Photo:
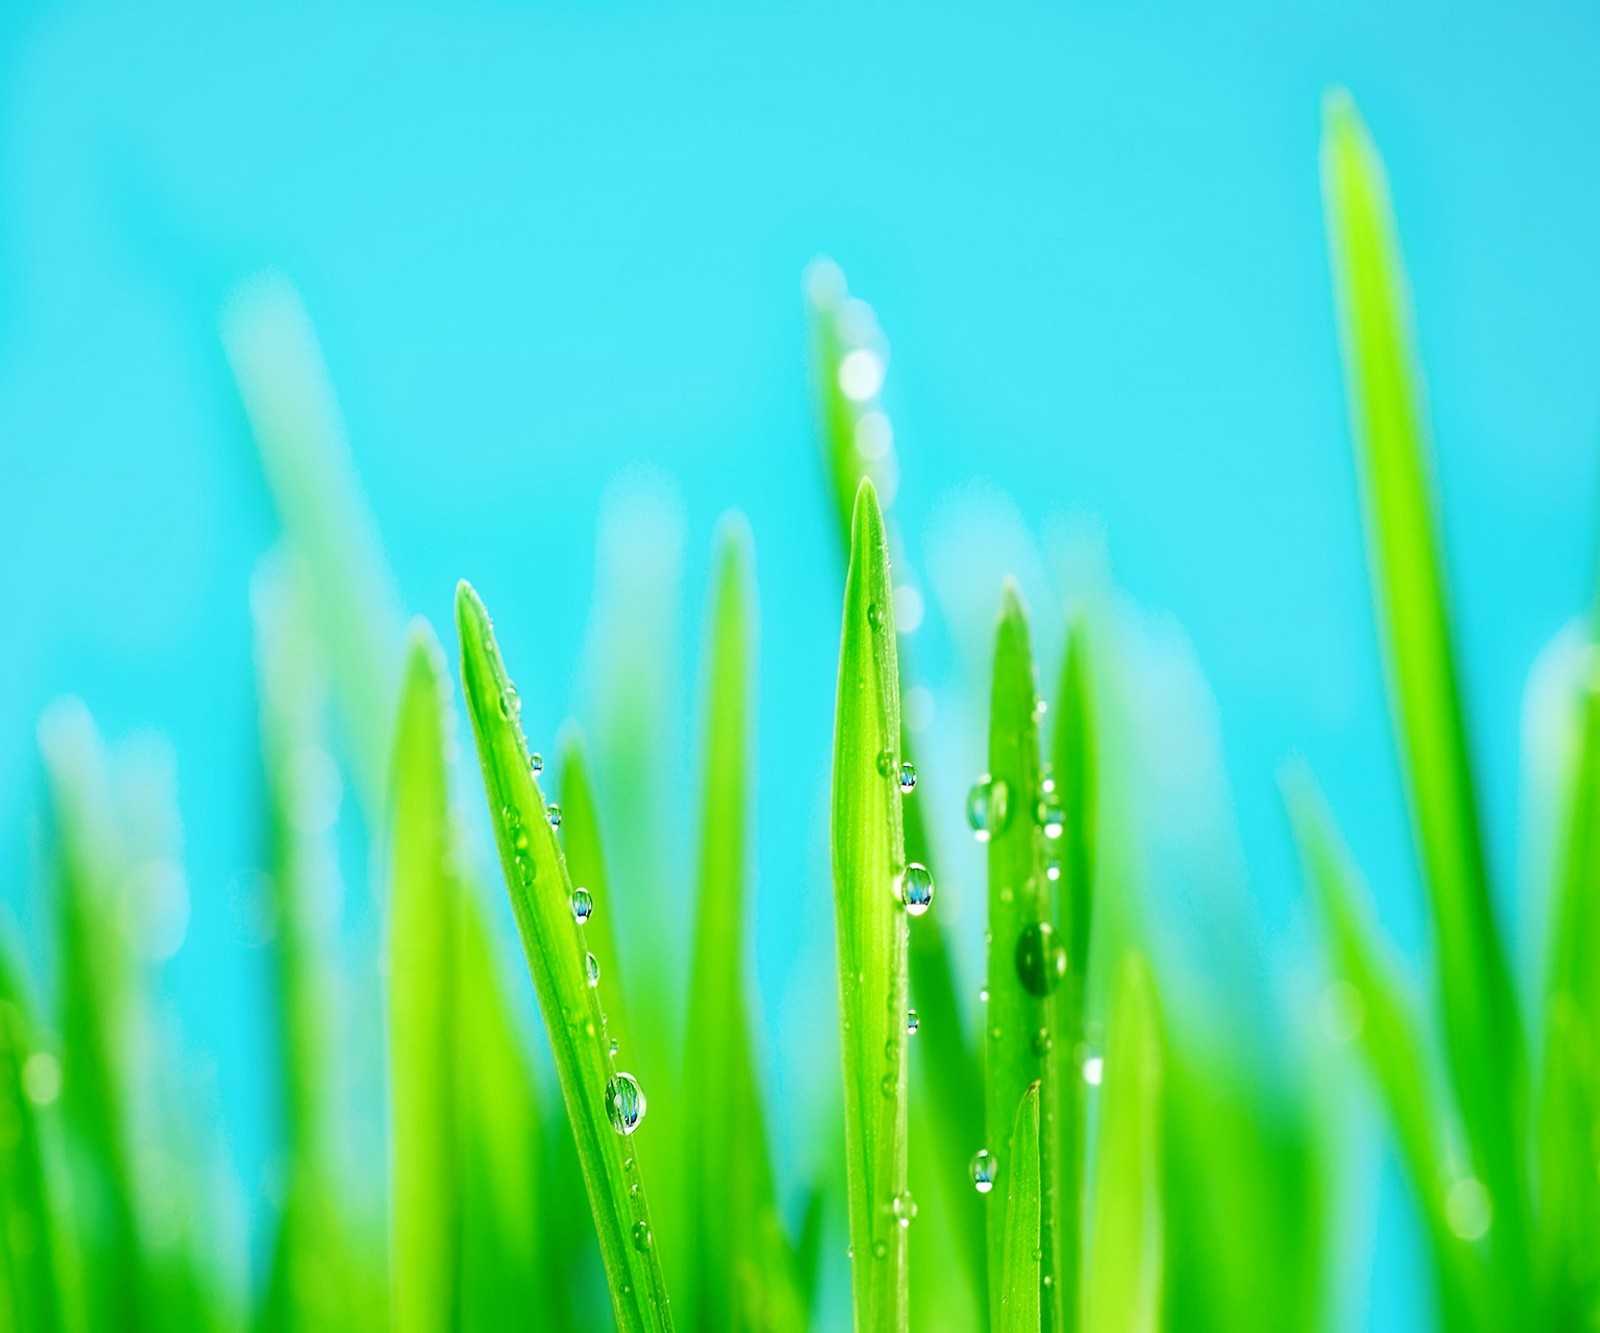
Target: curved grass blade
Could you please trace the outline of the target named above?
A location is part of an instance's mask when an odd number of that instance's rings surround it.
[[[457,937],[461,893],[449,820],[446,675],[441,646],[424,621],[413,626],[403,673],[393,768],[393,837],[388,972],[392,1195],[391,1296],[394,1327],[407,1333],[428,1333],[456,1325],[460,1310],[460,1191],[456,1118],[456,987]]]
[[[1002,1268],[999,1277],[999,1333],[1035,1333],[1043,1327],[1041,1301],[1041,1258],[1043,1250],[1041,1195],[1040,1084],[1031,1084],[1018,1106],[1011,1137],[1010,1182],[1006,1203]]]
[[[1088,1333],[1146,1333],[1160,1326],[1164,1238],[1160,1157],[1162,1078],[1161,1037],[1153,982],[1146,962],[1134,953],[1121,962],[1113,992],[1108,1049],[1104,1060],[1105,1086],[1096,1157],[1084,1326]]]
[[[575,1138],[618,1323],[623,1332],[670,1330],[672,1320],[643,1189],[636,1142],[612,1129],[613,1119],[630,1130],[639,1122],[629,1092],[608,1052],[598,992],[589,981],[583,927],[574,920],[571,884],[560,844],[548,819],[518,720],[518,696],[502,662],[486,609],[465,581],[458,587],[457,616],[462,655],[462,678],[502,866]]]
[[[1449,1069],[1478,1174],[1491,1196],[1494,1220],[1490,1244],[1512,1309],[1525,1309],[1529,1286],[1526,1185],[1521,1157],[1527,1078],[1522,1036],[1504,946],[1495,920],[1478,817],[1470,753],[1453,651],[1428,452],[1427,426],[1404,276],[1383,167],[1349,96],[1339,91],[1327,99],[1322,152],[1323,184],[1353,428],[1362,477],[1375,602],[1386,651],[1391,704],[1436,937],[1438,980]]]
[[[907,1234],[894,1214],[897,1203],[903,1208],[907,1176],[907,921],[899,890],[905,870],[897,755],[900,728],[896,642],[892,625],[887,546],[881,511],[871,481],[862,481],[856,501],[844,607],[836,718],[832,813],[832,854],[836,917],[854,1311],[857,1333],[906,1329],[908,1313]]]
[[[1451,1183],[1444,1174],[1445,1151],[1441,1136],[1442,1114],[1436,1090],[1430,1085],[1425,1045],[1412,1001],[1405,995],[1383,941],[1379,937],[1356,872],[1313,777],[1302,763],[1286,765],[1279,776],[1295,837],[1327,930],[1339,983],[1352,988],[1361,1016],[1360,1038],[1395,1133],[1404,1166],[1417,1198],[1429,1243],[1441,1321],[1446,1328],[1493,1327],[1494,1320],[1483,1323],[1491,1306],[1477,1260],[1449,1228],[1445,1205]]]
[[[988,1246],[995,1324],[1004,1287],[1004,1236],[1013,1181],[1011,1136],[1024,1095],[1036,1086],[1043,1129],[1038,1143],[1045,1184],[1040,1205],[1041,1280],[1046,1288],[1040,1306],[1045,1330],[1059,1328],[1055,1283],[1057,1266],[1055,1174],[1057,1167],[1054,997],[1068,969],[1068,952],[1052,926],[1046,874],[1046,827],[1060,833],[1060,815],[1043,786],[1038,733],[1038,693],[1026,614],[1014,583],[1006,582],[996,636],[991,696],[989,746],[988,934],[985,1097],[988,1150],[998,1158],[999,1174],[989,1199]]]
[[[1057,1299],[1066,1330],[1078,1328],[1081,1316],[1081,1277],[1086,1186],[1088,1088],[1082,1076],[1080,1053],[1087,1049],[1086,1007],[1095,878],[1098,787],[1087,624],[1077,619],[1070,628],[1058,688],[1052,766],[1063,821],[1058,864],[1058,902],[1054,917],[1067,951],[1068,971],[1055,998],[1059,1140],[1056,1164]]]

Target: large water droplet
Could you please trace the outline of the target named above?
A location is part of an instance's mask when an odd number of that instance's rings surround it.
[[[998,1161],[994,1155],[986,1149],[981,1149],[972,1158],[969,1168],[969,1173],[975,1188],[980,1194],[987,1194],[993,1189],[998,1171]]]
[[[902,794],[910,794],[916,786],[917,778],[914,766],[909,762],[903,762],[900,766],[898,776],[898,785]]]
[[[499,698],[499,706],[502,717],[509,721],[515,721],[520,715],[520,698],[514,685],[508,682],[501,691]]]
[[[925,866],[914,862],[907,866],[900,878],[900,898],[910,916],[921,916],[929,910],[933,899],[934,887],[932,876]]]
[[[546,817],[548,822],[552,828],[556,828],[560,826],[562,819],[562,814],[559,805],[554,802],[549,802],[546,808]]]
[[[618,1072],[606,1085],[606,1111],[612,1127],[617,1133],[625,1136],[633,1133],[646,1113],[647,1105],[645,1094],[634,1076],[625,1072]]]
[[[593,952],[586,953],[585,966],[587,982],[590,987],[597,987],[600,975],[600,969],[598,961]]]
[[[635,1248],[641,1252],[649,1249],[653,1240],[651,1228],[647,1222],[641,1219],[635,1223],[632,1229],[632,1237]]]
[[[1082,1076],[1086,1084],[1093,1086],[1099,1086],[1103,1080],[1103,1056],[1096,1054],[1090,1054],[1082,1061]]]
[[[967,801],[967,819],[977,841],[985,842],[1003,830],[1009,818],[1009,789],[1004,779],[993,779],[985,773],[973,785],[969,791]]]
[[[875,630],[881,629],[885,622],[885,613],[883,608],[878,602],[870,602],[868,608],[867,614],[870,627]]]
[[[571,909],[575,920],[580,924],[586,923],[590,919],[593,909],[593,903],[592,896],[586,888],[579,887],[574,889],[570,901]]]
[[[1061,838],[1064,828],[1065,813],[1062,805],[1054,795],[1048,794],[1040,798],[1037,805],[1036,818],[1046,837],[1050,839]]]
[[[542,755],[538,752],[533,752],[530,756],[530,771],[532,775],[536,777],[543,771],[544,765],[544,761]]]
[[[918,1211],[917,1205],[909,1190],[894,1196],[891,1205],[891,1211],[898,1225],[903,1229],[908,1228],[917,1215]]]
[[[1016,948],[1015,959],[1018,976],[1029,993],[1040,998],[1052,994],[1066,974],[1068,963],[1066,951],[1049,922],[1036,922],[1028,925],[1020,934]]]
[[[908,1035],[914,1035],[919,1031],[920,1023],[918,1012],[913,1008],[908,1010],[906,1021],[906,1030]]]

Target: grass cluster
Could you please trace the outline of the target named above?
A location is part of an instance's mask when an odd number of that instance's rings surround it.
[[[179,857],[169,764],[104,742],[81,704],[56,704],[39,727],[49,807],[45,858],[57,922],[47,1003],[14,945],[0,961],[0,1330],[439,1330],[554,1328],[805,1330],[845,1317],[828,1303],[825,1237],[849,1247],[849,1305],[858,1331],[988,1328],[1047,1333],[1316,1328],[1335,1318],[1329,1138],[1302,1055],[1283,1072],[1259,1042],[1183,1020],[1168,959],[1143,911],[1117,791],[1116,641],[1087,604],[1065,619],[1065,650],[1041,683],[1029,614],[1014,584],[997,589],[985,770],[969,787],[965,829],[929,819],[926,788],[902,709],[913,640],[896,632],[892,492],[898,464],[881,398],[886,349],[872,313],[825,260],[807,275],[818,413],[844,568],[830,821],[842,1084],[835,1118],[815,1126],[816,1176],[792,1191],[776,1175],[745,954],[749,931],[756,596],[752,534],[731,514],[716,537],[699,714],[698,867],[686,984],[665,967],[625,967],[658,925],[613,883],[632,823],[602,800],[589,743],[569,725],[547,764],[524,737],[519,693],[482,599],[464,582],[456,595],[456,665],[426,622],[407,628],[345,452],[331,391],[292,291],[268,281],[241,293],[223,331],[286,535],[254,582],[265,862],[283,1159],[264,1271],[252,1282],[232,1269],[207,1141],[152,1001],[164,927],[161,870]],[[1417,1201],[1442,1329],[1589,1328],[1600,1305],[1599,850],[1591,831],[1600,795],[1600,684],[1587,680],[1568,702],[1573,749],[1549,961],[1540,995],[1518,996],[1489,884],[1449,624],[1426,426],[1400,260],[1380,162],[1347,98],[1328,104],[1322,170],[1356,446],[1397,738],[1434,933],[1434,1004],[1420,1006],[1380,934],[1349,855],[1305,765],[1286,766],[1282,786],[1326,939],[1328,1009],[1363,1052]],[[361,806],[383,904],[387,1186],[348,1178],[335,925],[339,848],[326,804],[334,746]],[[973,1004],[939,903],[950,838],[976,836],[985,847],[984,984]],[[491,894],[457,803],[481,790],[528,977],[505,966]],[[523,1032],[519,992],[531,978],[554,1079]],[[457,714],[464,708],[479,778],[458,761]]]

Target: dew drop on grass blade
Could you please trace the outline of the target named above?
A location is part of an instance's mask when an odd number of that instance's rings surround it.
[[[1448,1065],[1476,1170],[1491,1193],[1495,1222],[1490,1245],[1509,1308],[1522,1309],[1531,1283],[1522,1143],[1525,1127],[1526,1071],[1522,1036],[1503,943],[1495,919],[1480,829],[1459,678],[1452,647],[1424,403],[1405,280],[1382,163],[1348,95],[1338,90],[1326,101],[1322,153],[1323,186],[1352,424],[1362,483],[1374,596],[1386,657],[1391,705],[1422,867],[1430,898]]]
[[[1041,1263],[1044,1240],[1041,1230],[1040,1084],[1028,1088],[1017,1109],[1011,1136],[1011,1183],[1005,1202],[1003,1260],[999,1274],[998,1333],[1034,1333],[1043,1328],[1041,1298]]]
[[[891,616],[887,542],[877,497],[870,481],[862,481],[856,500],[844,608],[836,715],[831,827],[845,1105],[845,1132],[855,1324],[858,1333],[904,1330],[908,1319],[907,1230],[896,1223],[891,1207],[907,1186],[907,917],[898,895],[898,882],[906,868],[901,825],[901,794],[893,767],[881,757],[897,755],[900,730],[896,645]]]
[[[462,652],[462,680],[502,867],[578,1150],[618,1324],[625,1332],[670,1330],[672,1321],[638,1163],[640,1143],[634,1132],[642,1125],[645,1101],[636,1082],[613,1062],[608,1050],[600,988],[590,986],[585,968],[586,944],[571,907],[573,888],[556,831],[546,817],[546,804],[530,765],[530,754],[519,724],[515,689],[503,663],[486,610],[475,592],[463,581],[457,594],[457,620]]]

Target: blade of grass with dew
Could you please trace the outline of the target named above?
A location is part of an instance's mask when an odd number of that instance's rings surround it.
[[[1373,922],[1357,873],[1310,771],[1301,763],[1291,763],[1281,770],[1280,782],[1306,874],[1325,924],[1339,985],[1348,987],[1360,1016],[1360,1040],[1395,1134],[1400,1155],[1417,1200],[1428,1240],[1441,1322],[1452,1330],[1481,1327],[1488,1296],[1477,1261],[1449,1227],[1444,1205],[1450,1185],[1444,1174],[1443,1114],[1437,1091],[1431,1087],[1424,1039],[1413,1002],[1405,995],[1392,959]]]
[[[1068,969],[1067,950],[1052,926],[1045,865],[1047,830],[1061,832],[1060,813],[1043,789],[1038,724],[1039,698],[1026,613],[1014,583],[1006,582],[996,634],[990,706],[987,807],[988,923],[985,1097],[987,1150],[998,1161],[998,1172],[988,1204],[988,1255],[993,1323],[999,1326],[1008,1195],[1012,1192],[1010,1139],[1025,1092],[1037,1084],[1041,1125],[1039,1148],[1045,1182],[1040,1207],[1041,1281],[1046,1285],[1040,1304],[1044,1330],[1060,1328],[1056,1297],[1056,1180],[1059,1123],[1056,1113],[1054,997]]]
[[[1035,1333],[1044,1327],[1041,1294],[1043,1245],[1041,1191],[1040,1084],[1031,1084],[1019,1104],[1012,1132],[1010,1166],[1011,1186],[1006,1195],[1002,1269],[997,1276],[999,1291],[997,1333]]]
[[[985,1111],[979,1061],[968,1035],[968,1021],[959,997],[954,957],[943,921],[928,918],[911,935],[909,963],[911,999],[919,1015],[917,1121],[928,1128],[937,1161],[930,1175],[942,1186],[943,1217],[952,1233],[952,1252],[965,1280],[957,1284],[951,1271],[925,1293],[959,1323],[951,1308],[959,1300],[969,1305],[968,1322],[975,1322],[987,1306],[985,1248],[986,1216],[981,1198],[966,1185],[966,1161],[983,1137]],[[848,560],[856,493],[863,478],[882,488],[884,510],[898,474],[891,425],[879,398],[888,352],[872,307],[848,294],[844,276],[833,261],[823,258],[810,265],[805,279],[817,403],[826,472],[843,553]],[[922,808],[925,797],[920,792],[903,804],[903,832],[907,860],[941,871]],[[901,759],[916,773],[914,747],[903,723],[899,736]],[[902,654],[901,681],[913,678]]]
[[[139,1226],[126,1133],[127,1106],[119,1022],[125,1011],[130,983],[128,961],[116,923],[120,919],[118,839],[101,739],[85,707],[74,699],[53,704],[40,723],[39,736],[50,792],[55,842],[57,903],[60,914],[60,992],[62,1035],[62,1100],[89,1329],[140,1330],[148,1326],[143,1238]]]
[[[0,1207],[7,1222],[0,1234],[0,1308],[10,1315],[0,1323],[11,1329],[53,1333],[68,1326],[57,1259],[58,1213],[46,1173],[36,1104],[49,1105],[59,1093],[60,1066],[54,1055],[40,1045],[33,1011],[24,996],[10,947],[0,947],[0,1119],[10,1130],[0,1138]]]
[[[1338,91],[1326,103],[1322,158],[1323,184],[1352,420],[1362,478],[1375,600],[1386,651],[1391,703],[1436,937],[1437,978],[1449,1068],[1477,1173],[1489,1193],[1494,1221],[1489,1243],[1510,1308],[1522,1310],[1530,1298],[1526,1186],[1521,1155],[1526,1114],[1526,1068],[1521,1029],[1504,948],[1494,913],[1480,829],[1458,673],[1453,653],[1430,467],[1426,418],[1403,270],[1382,163],[1348,95]]]
[[[1096,1151],[1083,1327],[1090,1333],[1145,1333],[1160,1326],[1164,1238],[1160,1148],[1161,1132],[1162,1070],[1161,1034],[1153,981],[1143,957],[1128,953],[1120,965],[1113,991],[1108,1048],[1104,1060],[1104,1095]]]
[[[1056,1155],[1057,1298],[1066,1330],[1078,1328],[1081,1317],[1081,1278],[1086,1189],[1088,1090],[1081,1068],[1087,1050],[1086,1003],[1094,897],[1098,788],[1087,625],[1081,618],[1070,626],[1057,694],[1056,722],[1052,750],[1052,769],[1062,815],[1055,920],[1067,952],[1068,972],[1055,997],[1055,1042],[1057,1049],[1057,1106],[1059,1150]]]
[[[908,1244],[896,1212],[907,1209],[907,919],[902,897],[911,870],[904,858],[896,751],[900,733],[898,675],[886,536],[875,490],[864,480],[857,494],[845,595],[837,701],[832,800],[832,860],[835,900],[854,1312],[856,1333],[887,1333],[908,1328]]]
[[[447,736],[446,670],[438,641],[424,621],[413,626],[403,671],[393,766],[392,846],[388,984],[391,1184],[390,1287],[394,1328],[402,1333],[425,1333],[458,1325],[460,1314],[460,1249],[461,1194],[456,1119],[456,965],[461,892],[450,823]]]
[[[520,726],[518,696],[504,666],[486,609],[465,581],[458,588],[457,617],[462,656],[462,679],[502,866],[576,1140],[618,1324],[625,1332],[669,1330],[672,1322],[637,1159],[638,1147],[630,1136],[643,1118],[643,1094],[632,1077],[618,1070],[607,1050],[604,1019],[580,923],[574,920],[571,885],[562,850],[547,815]]]
[[[751,539],[742,516],[728,515],[720,525],[713,571],[704,705],[706,718],[700,868],[685,1053],[685,1213],[689,1220],[693,1325],[721,1329],[758,1327],[781,1312],[799,1327],[799,1298],[792,1285],[792,1259],[767,1253],[775,1239],[782,1244],[764,1130],[764,1117],[754,1077],[744,960],[748,857],[749,754],[754,635]]]

